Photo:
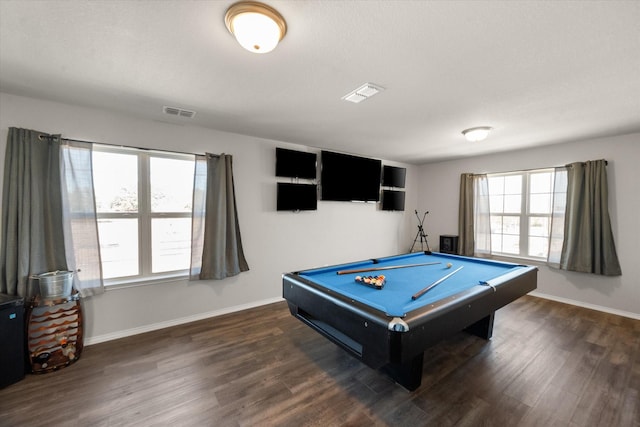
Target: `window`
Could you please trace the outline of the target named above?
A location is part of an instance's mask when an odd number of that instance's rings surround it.
[[[194,156],[134,149],[117,148],[95,145],[93,152],[93,173],[103,273],[107,285],[127,281],[134,281],[161,276],[186,274],[190,263],[191,239],[191,219],[194,172]]]
[[[529,171],[501,174],[488,174],[492,253],[499,255],[539,259],[546,259],[548,253],[553,203],[554,169],[542,169]]]

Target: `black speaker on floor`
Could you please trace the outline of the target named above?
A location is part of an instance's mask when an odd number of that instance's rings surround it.
[[[0,293],[0,389],[19,381],[24,378],[25,373],[24,340],[25,342],[24,323],[24,299],[16,296],[12,296]]]
[[[450,235],[440,235],[440,253],[454,254],[458,254],[458,236]]]

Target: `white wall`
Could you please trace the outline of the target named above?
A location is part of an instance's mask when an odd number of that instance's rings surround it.
[[[430,211],[427,231],[434,236],[434,247],[438,236],[444,234],[457,234],[459,182],[461,173],[485,173],[558,166],[577,161],[608,159],[609,207],[614,237],[623,275],[619,277],[607,277],[555,270],[539,264],[538,289],[536,293],[550,298],[633,317],[640,318],[640,216],[640,133],[579,142],[545,146],[540,148],[424,165],[420,167],[418,178],[419,197],[417,202],[421,209]]]
[[[0,93],[0,165],[3,165],[8,127],[22,127],[48,133],[59,133],[68,138],[116,144],[199,153],[228,153],[233,155],[235,186],[244,251],[251,270],[238,276],[220,281],[189,282],[185,280],[130,288],[109,290],[104,294],[85,300],[85,337],[89,343],[214,315],[281,299],[281,274],[288,271],[407,252],[413,241],[415,224],[413,211],[417,205],[417,167],[386,161],[382,163],[407,168],[407,211],[403,213],[379,211],[379,204],[363,203],[319,202],[317,211],[297,213],[276,212],[276,183],[275,170],[275,146],[313,151],[317,150],[300,146],[194,127],[133,118],[115,113]]]

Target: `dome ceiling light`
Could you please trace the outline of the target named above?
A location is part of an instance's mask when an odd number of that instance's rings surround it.
[[[488,134],[492,129],[492,127],[486,126],[482,126],[480,127],[476,127],[467,129],[462,131],[462,133],[468,141],[473,142],[481,141],[487,138]]]
[[[225,15],[225,24],[229,31],[233,34],[240,45],[246,49],[254,53],[267,53],[273,50],[286,34],[287,26],[285,21],[278,11],[267,5],[262,3],[251,1],[241,1],[230,6]]]

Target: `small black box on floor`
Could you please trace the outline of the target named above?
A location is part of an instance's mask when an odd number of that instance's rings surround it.
[[[0,389],[19,381],[24,378],[25,372],[24,343],[25,339],[24,326],[24,298],[4,294],[0,294],[0,344],[0,385]]]
[[[458,254],[458,236],[450,235],[441,235],[440,238],[440,249],[439,247],[441,253],[454,254]]]

